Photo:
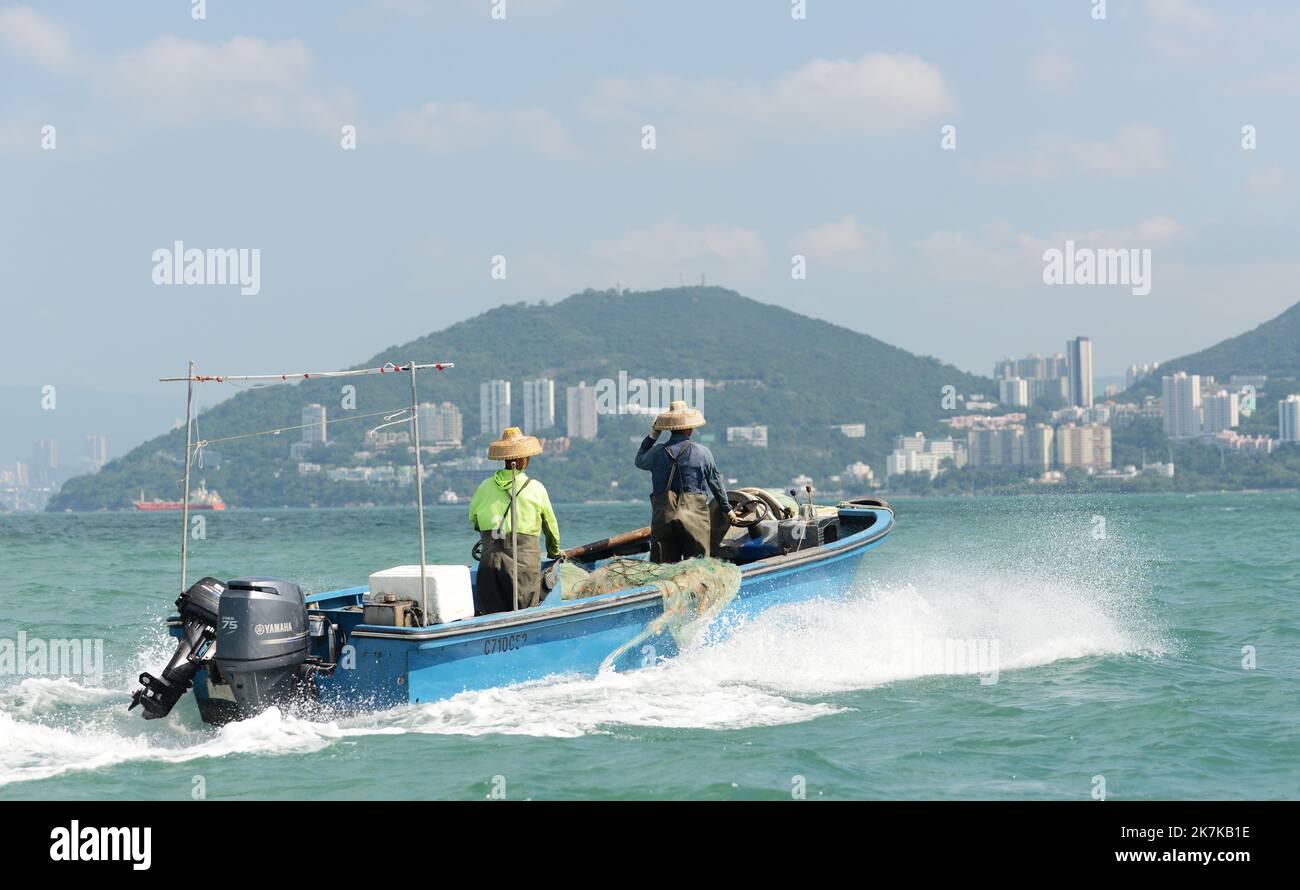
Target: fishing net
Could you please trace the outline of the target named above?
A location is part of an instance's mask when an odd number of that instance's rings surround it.
[[[655,586],[663,599],[663,612],[647,624],[637,636],[608,657],[605,662],[610,665],[623,653],[665,632],[671,635],[679,649],[690,646],[713,620],[738,594],[741,577],[740,569],[735,564],[712,558],[700,557],[677,563],[661,564],[638,559],[622,558],[613,560],[590,573],[566,562],[560,567],[563,599],[575,599],[645,586]]]
[[[559,576],[562,592],[562,599],[569,600],[582,598],[592,594],[580,592],[585,589],[585,585],[590,573],[579,566],[566,560],[559,564]]]

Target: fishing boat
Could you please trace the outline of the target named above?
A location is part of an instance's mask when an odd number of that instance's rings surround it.
[[[561,675],[592,675],[605,670],[623,671],[649,668],[680,654],[682,637],[674,620],[696,593],[672,602],[663,583],[642,583],[578,596],[564,567],[595,578],[603,569],[654,568],[648,561],[650,528],[642,528],[571,549],[542,565],[548,593],[537,606],[487,615],[473,615],[474,567],[426,565],[422,498],[416,470],[421,562],[371,574],[368,585],[305,594],[295,581],[255,576],[224,581],[209,577],[184,587],[166,627],[178,641],[177,651],[159,675],[144,673],[130,707],[141,707],[146,718],[164,718],[191,687],[202,719],[217,725],[252,716],[271,707],[300,706],[336,714],[434,702],[462,693]],[[706,644],[773,606],[846,594],[860,577],[865,557],[893,531],[896,514],[886,501],[867,496],[818,506],[808,485],[806,502],[797,495],[745,487],[727,493],[738,523],[716,539],[717,560],[701,559],[732,579],[726,598],[715,599],[719,609],[691,617],[708,623],[699,638]],[[414,371],[430,366],[412,363],[387,370],[409,370],[412,380],[412,422],[419,457]]]

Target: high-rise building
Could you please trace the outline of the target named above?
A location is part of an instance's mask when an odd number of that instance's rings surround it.
[[[1026,380],[1029,403],[1034,403],[1049,398],[1054,404],[1057,400],[1064,401],[1069,398],[1069,381],[1067,376]]]
[[[766,448],[768,444],[768,427],[764,425],[740,426],[726,428],[726,440],[728,444],[747,444],[755,447]]]
[[[103,467],[107,462],[107,449],[106,438],[101,434],[90,434],[85,437],[86,450],[85,456],[89,464],[97,470]]]
[[[1008,357],[995,363],[994,379],[1000,379],[1021,378],[1026,379],[1044,379],[1066,375],[1058,373],[1057,362],[1059,355],[1046,359],[1036,353],[1031,353],[1023,358]]]
[[[1040,423],[1035,425],[1031,428],[1025,430],[1023,453],[1025,465],[1036,469],[1047,470],[1052,466],[1054,451],[1054,441],[1055,431],[1052,426]]]
[[[511,383],[506,380],[493,380],[480,383],[480,433],[498,435],[511,425]]]
[[[894,446],[895,450],[925,451],[926,441],[924,434],[918,431],[910,436],[906,435],[900,435],[895,437]]]
[[[59,462],[58,441],[52,438],[48,439],[43,438],[35,441],[32,453],[32,468],[38,471],[54,470],[59,468]]]
[[[1010,355],[999,361],[993,362],[993,379],[1007,379],[1011,377],[1021,377],[1030,381],[1039,381],[1056,377],[1070,377],[1070,366],[1065,357],[1058,352],[1047,360],[1034,351],[1020,359],[1014,359]]]
[[[1070,400],[1070,390],[1068,362],[1060,352],[1046,359],[1035,352],[1021,358],[1008,357],[995,363],[994,376],[999,385],[999,401],[1005,404],[1028,405],[1047,399],[1054,402],[1058,399]],[[1027,392],[1020,393],[1020,383],[1003,383],[1018,380],[1024,383]]]
[[[550,379],[540,378],[533,380],[525,380],[523,386],[524,412],[524,434],[531,434],[553,428],[555,424],[555,382]]]
[[[1023,427],[1018,426],[972,428],[968,435],[969,464],[976,467],[1017,466],[1025,464],[1025,431]]]
[[[944,458],[939,455],[927,452],[896,449],[886,459],[887,476],[903,476],[911,473],[926,472],[932,480],[943,470]]]
[[[949,467],[960,468],[967,464],[967,450],[949,436],[943,439],[927,440],[922,433],[918,432],[910,436],[900,435],[895,438],[895,450],[886,458],[886,471],[888,476],[897,476],[918,472],[926,472],[932,479]]]
[[[1292,394],[1278,401],[1279,427],[1279,439],[1283,442],[1300,442],[1300,394]]]
[[[1069,381],[1069,404],[1080,407],[1091,407],[1093,403],[1093,366],[1092,345],[1089,338],[1081,336],[1067,342],[1067,353]]]
[[[1161,402],[1164,430],[1170,438],[1193,438],[1201,435],[1203,420],[1199,375],[1189,375],[1185,372],[1179,372],[1171,376],[1163,376],[1162,381],[1162,397]]]
[[[1239,423],[1239,393],[1220,390],[1203,400],[1203,419],[1202,434],[1212,435],[1236,427]]]
[[[1017,361],[1015,376],[1024,379],[1046,378],[1047,374],[1047,362],[1036,353],[1032,353]]]
[[[1112,462],[1112,430],[1107,426],[1092,424],[1084,425],[1066,424],[1056,429],[1054,439],[1057,466],[1061,468],[1079,467],[1099,469],[1110,467]]]
[[[312,445],[328,443],[326,408],[319,404],[314,403],[306,406],[302,409],[302,442]]]
[[[437,445],[457,447],[461,444],[463,437],[463,419],[459,408],[453,403],[445,401],[441,403],[422,403],[418,406],[421,438],[422,442]]]
[[[1138,381],[1158,370],[1159,366],[1158,362],[1137,364],[1130,365],[1126,372],[1126,381],[1125,388],[1130,388]]]
[[[999,395],[999,401],[1004,404],[1015,406],[1026,406],[1030,404],[1029,385],[1029,379],[1017,377],[998,379]]]
[[[860,461],[858,461],[846,466],[843,475],[851,479],[860,484],[864,483],[869,486],[874,486],[875,482],[874,472],[869,465]]]
[[[587,386],[583,381],[577,387],[566,387],[567,436],[571,439],[593,439],[597,437],[598,429],[598,418],[596,400],[596,388]]]

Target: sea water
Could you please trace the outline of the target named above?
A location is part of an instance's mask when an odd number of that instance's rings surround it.
[[[810,798],[1294,798],[1300,795],[1300,494],[1262,493],[899,500],[897,530],[865,559],[850,592],[777,609],[652,670],[592,677],[561,677],[456,696],[446,701],[318,723],[276,710],[220,729],[202,724],[188,696],[167,720],[147,722],[126,708],[139,671],[160,669],[175,647],[161,625],[179,591],[180,514],[0,515],[0,641],[96,641],[103,647],[100,671],[61,676],[10,668],[0,679],[0,798]],[[293,578],[312,592],[359,584],[373,571],[413,561],[414,510],[234,510],[206,515],[202,537],[190,541],[190,579],[265,574]],[[560,505],[566,547],[645,524],[648,506]],[[467,563],[473,539],[461,506],[428,509],[430,561]]]

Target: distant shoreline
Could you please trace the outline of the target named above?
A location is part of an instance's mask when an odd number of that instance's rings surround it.
[[[1221,489],[1153,491],[1098,490],[1078,491],[1039,491],[980,493],[904,492],[894,493],[874,492],[872,496],[878,496],[890,501],[919,501],[917,500],[1047,497],[1141,496],[1192,496],[1288,494],[1300,494],[1300,488],[1281,488]],[[409,510],[415,507],[414,503],[407,505],[289,505],[242,507],[228,504],[224,514],[297,510]],[[7,517],[27,515],[90,515],[105,514],[173,517],[182,511],[138,511],[127,507],[111,510],[81,510],[4,512],[0,514]],[[553,501],[555,507],[601,507],[648,506],[648,498],[631,500]],[[467,502],[463,504],[425,504],[425,511],[444,509],[467,509]]]

